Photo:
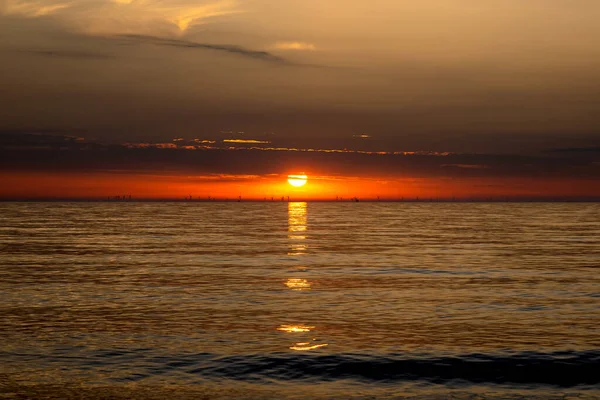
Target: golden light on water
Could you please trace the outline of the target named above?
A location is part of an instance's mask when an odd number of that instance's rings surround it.
[[[290,239],[288,255],[293,256],[301,255],[306,253],[307,247],[305,241],[307,237],[306,233],[307,229],[307,202],[290,202],[288,205],[288,239]]]
[[[328,346],[328,344],[319,344],[313,345],[312,346],[310,342],[306,343],[297,343],[289,348],[292,350],[301,351],[305,351],[312,350]]]
[[[297,256],[302,255],[306,253],[307,247],[305,244],[298,244],[296,245],[292,245],[290,246],[290,250],[288,253],[289,256]]]
[[[288,175],[288,183],[293,186],[295,187],[299,187],[303,186],[307,183],[307,179],[308,179],[307,175]]]
[[[281,331],[289,333],[296,333],[309,332],[316,327],[312,326],[300,325],[282,325],[276,329],[279,331]]]
[[[289,256],[301,256],[307,253],[308,221],[307,215],[308,207],[307,202],[288,202],[288,224]],[[303,340],[307,340],[306,334],[316,328],[315,327],[301,324],[293,325],[282,325],[275,329],[279,331],[299,335]],[[288,278],[283,283],[293,291],[304,291],[311,290],[311,284],[307,279],[301,278]],[[290,350],[299,351],[308,351],[318,349],[329,345],[328,344],[311,342],[298,342],[291,345]],[[306,176],[301,176],[302,184],[306,183]],[[298,177],[290,175],[289,179]],[[290,179],[289,183],[296,186]],[[306,270],[305,266],[300,268]],[[313,341],[317,340],[313,337]]]
[[[289,278],[285,283],[286,286],[291,289],[296,291],[309,290],[311,289],[311,285],[308,280],[305,279]]]

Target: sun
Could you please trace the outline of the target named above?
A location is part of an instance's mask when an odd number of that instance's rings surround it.
[[[293,186],[296,187],[300,187],[304,186],[307,182],[308,177],[305,175],[288,175],[288,183]]]

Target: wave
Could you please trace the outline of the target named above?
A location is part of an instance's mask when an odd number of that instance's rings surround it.
[[[156,349],[116,350],[87,351],[85,358],[64,354],[44,355],[4,353],[3,358],[32,361],[41,359],[52,364],[59,364],[70,369],[79,369],[128,370],[128,375],[117,380],[135,381],[158,375],[182,374],[191,379],[229,379],[256,382],[307,380],[314,381],[331,381],[345,379],[367,382],[385,382],[420,381],[436,384],[461,383],[478,384],[545,385],[557,387],[600,386],[600,350],[555,352],[549,353],[529,352],[502,354],[484,354],[478,353],[449,356],[435,356],[408,354],[398,354],[372,355],[364,353],[324,354],[297,354],[277,353],[234,355],[225,356],[211,353],[199,353],[156,355]]]
[[[253,355],[221,357],[212,361],[207,365],[191,369],[189,373],[240,379],[273,378],[285,380],[300,379],[332,380],[345,379],[353,379],[363,381],[424,381],[443,384],[453,381],[463,381],[472,383],[515,384],[542,384],[563,387],[600,384],[600,376],[598,369],[600,362],[600,351],[582,352],[534,353],[528,352],[505,356],[478,354],[448,357],[408,357],[401,355],[389,355],[376,357],[357,354],[317,355]]]

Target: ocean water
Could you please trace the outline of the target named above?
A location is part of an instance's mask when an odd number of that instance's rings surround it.
[[[207,203],[67,202],[63,203],[0,203],[0,394],[8,398],[538,398],[600,398],[600,203]]]

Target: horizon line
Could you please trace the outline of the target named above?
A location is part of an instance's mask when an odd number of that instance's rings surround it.
[[[19,198],[0,198],[0,203],[17,202],[72,202],[121,203],[166,202],[189,203],[283,203],[306,202],[331,203],[354,203],[358,202],[373,203],[530,203],[534,202],[545,203],[559,203],[576,202],[589,203],[600,202],[600,196],[566,196],[562,197],[556,196],[531,196],[527,197],[487,196],[464,198],[430,197],[420,198],[383,198],[379,199],[370,197],[366,198],[359,198],[353,197],[336,199],[300,198],[296,199],[280,198],[268,199],[246,198],[217,198],[213,199],[201,198],[161,198],[157,197],[135,198],[104,198],[92,197],[88,198],[78,197],[41,197]]]

